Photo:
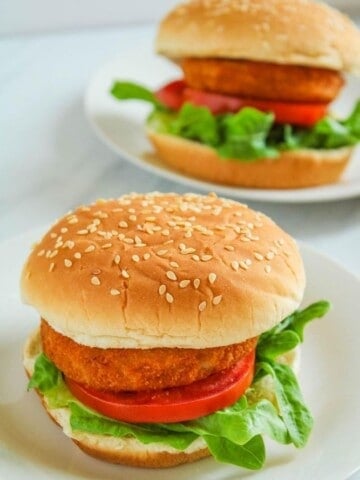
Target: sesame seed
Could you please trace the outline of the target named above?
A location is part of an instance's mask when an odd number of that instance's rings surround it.
[[[225,245],[227,246],[224,246],[224,250],[225,249],[228,251],[233,251],[235,250],[233,246],[229,245]]]
[[[247,242],[251,241],[251,239],[245,235],[241,235],[240,238],[241,241],[243,242]]]
[[[165,254],[169,251],[165,249],[164,250],[160,250],[157,252],[156,252],[158,256],[162,256],[167,255]]]
[[[64,227],[62,227],[60,231],[62,233],[67,233],[68,232],[68,228]]]
[[[100,285],[100,281],[98,277],[94,276],[91,279],[91,284],[96,285],[96,286]]]
[[[200,261],[200,257],[197,255],[192,255],[192,257],[191,258],[195,261]]]
[[[265,255],[265,257],[267,260],[271,260],[273,259],[275,255],[274,252],[271,251],[269,252]]]
[[[51,238],[53,239],[57,237],[57,234],[55,232],[51,232],[50,235]]]
[[[128,228],[128,225],[126,221],[120,221],[118,224],[119,227],[122,228]]]
[[[170,235],[170,231],[167,229],[163,229],[161,232],[161,234],[165,236],[169,236]]]
[[[150,222],[154,222],[156,221],[156,217],[154,216],[149,216],[145,218],[145,220]]]
[[[190,280],[186,279],[181,281],[180,282],[179,284],[180,288],[185,288],[191,283]]]
[[[194,278],[193,284],[195,289],[198,289],[200,285],[200,279],[196,278],[195,280]]]
[[[70,224],[74,224],[78,223],[78,219],[75,217],[74,217],[68,220],[69,225]]]
[[[266,265],[264,268],[264,269],[266,273],[270,273],[271,271],[271,266],[270,265]]]
[[[248,270],[249,267],[248,266],[245,261],[241,261],[240,260],[239,265],[243,270]]]
[[[140,257],[137,255],[132,255],[132,259],[134,262],[138,262],[140,261]]]
[[[214,284],[215,280],[216,282],[217,275],[214,273],[210,273],[208,277],[210,283],[213,284]]]
[[[66,267],[68,268],[72,266],[72,261],[68,259],[64,259],[64,263],[65,267]]]
[[[121,258],[119,254],[115,255],[114,260],[114,262],[117,266],[120,262]]]
[[[187,248],[186,248],[182,250],[181,251],[180,253],[184,255],[193,253],[197,250],[195,248],[189,247]]]
[[[200,303],[198,307],[200,312],[204,311],[206,309],[207,303],[208,302],[204,301]]]
[[[45,254],[45,250],[43,249],[39,251],[37,255],[38,256],[43,256]]]
[[[70,249],[74,248],[75,244],[75,242],[71,240],[67,240],[63,245],[63,248],[68,248]]]
[[[161,284],[158,290],[159,294],[162,295],[166,292],[166,285],[162,284],[162,286]]]
[[[251,259],[247,258],[246,260],[245,258],[245,264],[248,266],[250,266],[252,263]]]
[[[235,260],[231,262],[231,268],[236,271],[238,271],[239,267],[239,262]]]
[[[179,249],[181,250],[185,250],[186,249],[186,245],[184,243],[180,243],[179,245]]]
[[[211,255],[202,255],[201,258],[202,261],[208,261],[212,259],[214,257]]]
[[[54,262],[51,262],[49,266],[49,272],[52,272],[54,270],[55,264]]]
[[[143,259],[145,260],[147,260],[151,257],[150,253],[146,253],[143,255]]]
[[[177,262],[173,261],[171,261],[170,264],[171,267],[175,268],[179,268],[179,264]]]
[[[167,292],[165,296],[168,303],[173,303],[174,299],[174,298],[171,294]]]
[[[84,251],[85,253],[89,253],[95,250],[95,246],[93,245],[91,245],[87,247]]]
[[[78,233],[76,234],[81,235],[87,235],[89,233],[87,229],[82,229],[76,232]]]
[[[257,252],[254,252],[254,256],[256,260],[260,261],[264,259],[264,256],[261,254]]]
[[[119,295],[120,293],[121,292],[117,289],[112,288],[110,291],[110,294],[113,296]]]
[[[123,239],[124,243],[130,244],[134,244],[134,239],[130,238],[125,238]]]
[[[56,250],[52,251],[52,252],[49,256],[49,258],[53,258],[58,254],[58,250]]]
[[[112,247],[112,243],[105,243],[107,244],[103,244],[101,247],[102,249],[106,249]]]
[[[217,295],[219,296],[215,296],[212,300],[213,305],[217,305],[221,302],[222,298],[222,295]]]
[[[128,279],[130,276],[128,272],[127,272],[124,268],[121,272],[122,277]]]
[[[169,278],[171,280],[176,281],[177,279],[177,278],[176,274],[172,271],[167,271],[166,274],[167,278]]]
[[[118,239],[120,240],[124,240],[125,238],[125,234],[122,233],[118,235]]]
[[[45,255],[47,259],[48,258],[49,258],[51,254],[51,250],[47,250]]]
[[[187,231],[186,233],[185,231],[184,237],[187,238],[191,238],[192,236],[192,232],[191,231]]]
[[[74,254],[74,258],[79,259],[81,258],[81,253],[79,252],[75,252]]]
[[[136,235],[134,238],[135,242],[135,244],[141,244],[143,243],[140,237]]]

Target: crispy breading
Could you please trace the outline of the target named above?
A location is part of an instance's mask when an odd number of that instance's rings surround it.
[[[344,83],[341,73],[330,69],[277,64],[262,62],[208,58],[184,58],[181,65],[184,72],[186,83],[193,88],[207,91],[248,98],[294,102],[317,102],[326,103],[330,102],[336,97]]]
[[[221,347],[202,349],[159,348],[149,349],[104,349],[80,345],[68,337],[62,335],[49,326],[46,321],[42,320],[41,325],[41,337],[44,352],[66,376],[84,385],[98,390],[115,391],[135,391],[164,388],[188,384],[206,377],[214,373],[230,367],[256,347],[257,338],[250,339],[242,343]]]

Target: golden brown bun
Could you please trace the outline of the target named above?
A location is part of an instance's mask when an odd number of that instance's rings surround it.
[[[157,443],[145,445],[133,438],[119,438],[82,432],[72,431],[69,422],[70,412],[68,408],[63,408],[51,409],[47,403],[46,399],[38,392],[44,407],[51,418],[63,429],[64,433],[74,441],[83,451],[92,456],[110,462],[140,467],[153,468],[159,468],[170,467],[185,463],[192,462],[210,455],[210,454],[204,443],[201,439],[197,440],[184,451],[179,451],[164,444]],[[24,347],[23,358],[25,369],[28,376],[31,377],[34,370],[34,365],[36,358],[42,350],[41,346],[39,330],[35,330],[28,338]]]
[[[242,59],[288,64],[323,67],[360,74],[360,32],[350,20],[338,11],[324,4],[308,0],[239,0],[195,0],[179,5],[170,12],[160,24],[156,44],[157,52],[175,60],[187,57],[212,57]]]
[[[266,216],[234,201],[210,195],[152,193],[127,195],[115,200],[100,201],[67,214],[50,229],[29,256],[22,273],[21,286],[24,301],[34,306],[52,328],[82,344],[107,348],[153,348],[157,347],[206,348],[240,343],[269,329],[295,310],[302,299],[305,283],[303,264],[296,244],[292,238]]]
[[[301,188],[333,183],[338,181],[350,158],[352,150],[351,148],[342,148],[331,150],[313,150],[307,149],[283,152],[276,159],[267,159],[249,163],[233,160],[220,158],[214,149],[199,143],[171,135],[161,134],[148,130],[147,134],[155,148],[158,156],[163,162],[188,175],[196,178],[220,184],[257,188],[271,188],[276,189]]]

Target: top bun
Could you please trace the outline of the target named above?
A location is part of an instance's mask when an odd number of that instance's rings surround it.
[[[260,334],[278,323],[297,308],[302,298],[305,282],[302,260],[295,242],[266,216],[234,201],[219,198],[214,195],[205,196],[190,194],[185,195],[153,193],[145,195],[133,194],[110,200],[100,200],[88,206],[80,207],[59,220],[45,235],[29,256],[22,273],[21,286],[24,301],[34,306],[51,327],[81,344],[106,348],[146,348],[163,347],[204,348],[239,343]]]
[[[214,57],[232,59],[243,59],[293,65],[313,66],[360,74],[360,32],[349,18],[327,5],[308,0],[193,0],[179,5],[168,14],[160,25],[156,44],[157,52],[175,60],[187,57]]]

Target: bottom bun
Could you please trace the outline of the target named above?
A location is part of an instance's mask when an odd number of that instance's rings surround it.
[[[154,443],[146,445],[131,437],[122,438],[72,431],[70,424],[70,410],[67,408],[62,408],[50,409],[45,397],[38,392],[41,398],[42,403],[52,420],[61,427],[66,435],[73,440],[75,444],[79,447],[86,453],[96,458],[113,463],[122,464],[139,467],[152,468],[163,468],[175,466],[185,463],[192,462],[210,455],[205,443],[201,438],[197,439],[185,451],[180,451],[161,443]],[[42,349],[39,328],[29,336],[24,347],[23,358],[24,367],[29,377],[33,374],[36,357],[41,353]]]
[[[329,150],[318,150],[306,149],[282,152],[276,159],[265,159],[247,163],[236,160],[222,159],[214,149],[202,144],[171,135],[154,133],[151,129],[146,132],[156,150],[159,158],[165,163],[190,176],[216,183],[256,188],[275,188],[279,189],[296,188],[301,188],[333,183],[338,181],[350,158],[353,149],[347,147]]]

